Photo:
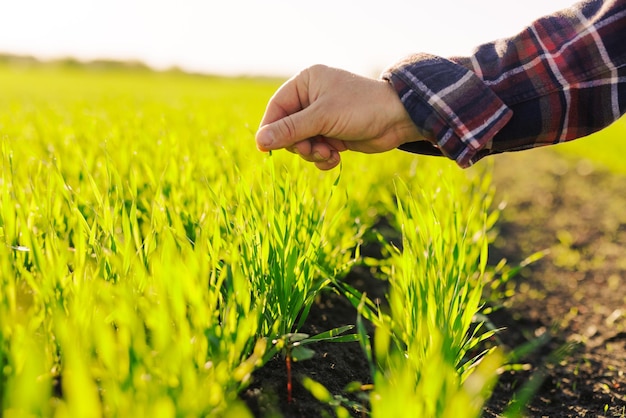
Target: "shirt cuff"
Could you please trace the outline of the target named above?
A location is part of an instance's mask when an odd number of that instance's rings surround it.
[[[489,153],[488,146],[493,138],[511,118],[513,113],[491,89],[474,73],[465,67],[443,58],[427,54],[416,54],[399,62],[384,72],[381,77],[393,85],[416,126],[423,132],[430,144],[421,141],[406,144],[399,149],[434,155],[439,153],[453,159],[463,168],[468,167]]]

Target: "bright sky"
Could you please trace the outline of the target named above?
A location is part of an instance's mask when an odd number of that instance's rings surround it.
[[[412,52],[428,52],[444,56],[467,54],[480,43],[515,34],[534,19],[571,5],[575,0],[247,0],[0,0],[0,52],[29,54],[44,58],[72,56],[81,59],[107,58],[120,59],[137,59],[157,68],[164,68],[176,65],[187,70],[225,74],[273,75],[288,76],[309,65],[320,63],[343,68],[364,75],[376,76],[386,66]]]

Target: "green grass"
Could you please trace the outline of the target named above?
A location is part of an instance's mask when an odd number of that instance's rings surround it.
[[[491,212],[488,170],[461,171],[449,161],[394,152],[381,156],[347,154],[341,171],[321,172],[288,153],[262,154],[255,150],[253,134],[267,100],[280,83],[276,80],[225,79],[143,71],[0,67],[0,141],[2,146],[0,204],[0,402],[5,416],[247,416],[246,407],[237,399],[255,369],[262,366],[302,326],[316,296],[334,285],[358,306],[361,295],[341,282],[352,264],[364,262],[358,256],[366,231],[382,216],[403,232],[403,251],[391,249],[385,272],[391,285],[389,314],[378,313],[370,300],[363,311],[380,326],[373,350],[364,334],[360,335],[372,362],[374,416],[395,416],[385,406],[417,399],[430,415],[478,416],[499,357],[470,354],[481,337],[475,333],[474,314],[480,310],[487,246],[487,232],[496,218]]]
[[[478,349],[481,342],[493,332],[483,332],[474,317],[482,310],[482,290],[489,280],[486,270],[488,247],[488,232],[498,216],[491,210],[493,194],[488,173],[483,172],[470,183],[460,181],[458,169],[449,167],[436,173],[440,181],[410,185],[398,180],[397,209],[389,208],[394,217],[392,221],[402,233],[402,250],[392,249],[389,296],[390,312],[373,320],[377,325],[373,350],[374,388],[372,395],[372,417],[404,416],[409,409],[415,416],[434,417],[478,417],[496,379],[496,370],[503,363],[502,355],[493,349]]]
[[[620,174],[626,174],[626,165],[624,164],[622,156],[626,154],[626,118],[621,118],[608,127],[587,137],[559,145],[556,148],[559,152],[579,158],[593,163],[598,166]]]

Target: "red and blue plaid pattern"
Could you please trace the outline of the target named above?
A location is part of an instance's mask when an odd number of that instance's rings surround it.
[[[471,57],[455,57],[448,59],[425,54],[414,55],[396,64],[381,76],[394,86],[413,120],[422,132],[424,139],[405,144],[400,149],[423,154],[444,155],[454,160],[462,167],[467,167],[487,155],[553,144],[582,137],[606,127],[626,112],[626,0],[591,0],[538,20],[516,36],[480,46]]]

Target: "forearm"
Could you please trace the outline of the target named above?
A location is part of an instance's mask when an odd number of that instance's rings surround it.
[[[446,59],[425,55],[415,55],[393,67],[382,76],[391,81],[416,125],[420,126],[425,142],[406,143],[401,149],[423,153],[442,153],[465,167],[489,154],[524,149],[566,141],[587,135],[608,125],[625,112],[626,104],[626,0],[590,1],[563,12],[538,20],[517,36],[480,46],[471,57]]]

